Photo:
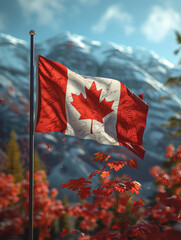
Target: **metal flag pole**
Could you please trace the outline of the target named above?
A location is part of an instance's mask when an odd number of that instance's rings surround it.
[[[32,30],[29,32],[30,36],[30,80],[30,125],[29,144],[29,240],[33,240],[33,189],[34,169],[34,38],[35,32],[36,31]]]

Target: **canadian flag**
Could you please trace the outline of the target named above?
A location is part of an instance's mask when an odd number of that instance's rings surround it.
[[[73,72],[60,63],[49,60],[39,55],[38,68],[38,96],[37,113],[36,132],[52,132],[56,131],[68,135],[75,136],[82,139],[92,139],[102,144],[124,146],[143,159],[145,151],[142,146],[142,140],[145,127],[148,109],[148,105],[142,100],[142,96],[138,96],[133,93],[120,82],[113,79],[98,77],[88,77],[82,76]]]

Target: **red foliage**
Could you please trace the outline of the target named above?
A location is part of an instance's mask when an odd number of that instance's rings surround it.
[[[139,200],[134,202],[134,204],[131,211],[133,213],[137,211],[138,211],[139,208],[145,205],[145,201],[141,199]]]
[[[88,178],[89,180],[93,179],[91,178],[97,174],[102,172],[102,170],[96,170],[90,174]]]
[[[120,221],[115,223],[112,227],[113,230],[117,230],[116,229],[121,231],[122,232],[127,228],[129,224],[129,220],[124,220],[126,221]]]
[[[81,216],[83,220],[79,225],[79,228],[82,230],[86,231],[90,231],[96,227],[97,225],[97,221],[98,219],[101,220],[104,225],[109,227],[111,222],[112,216],[112,215],[111,211],[105,211],[105,209],[99,209],[99,208],[96,204],[96,203],[91,204],[91,203],[86,202],[82,204],[79,204],[81,203],[75,205],[74,207],[70,209],[69,214],[73,215],[76,218]]]
[[[83,199],[87,198],[85,197],[90,197],[91,192],[89,191],[91,191],[91,187],[87,186],[87,185],[92,183],[93,182],[89,181],[82,177],[82,178],[77,179],[73,179],[69,180],[70,181],[66,183],[59,186],[59,188],[65,188],[72,189],[74,191],[78,191],[78,195]]]
[[[105,170],[107,171],[102,171],[101,175],[99,175],[103,178],[105,178],[109,176],[110,175],[110,171],[109,171]]]
[[[173,154],[175,150],[174,146],[171,144],[167,146],[165,156],[168,157],[172,157]]]
[[[23,217],[21,213],[20,212],[20,208],[18,204],[17,204],[20,199],[20,184],[18,183],[15,184],[14,181],[13,176],[9,175],[6,175],[2,173],[0,175],[0,235],[2,239],[6,239],[12,236],[14,236],[22,234],[23,232],[22,223],[23,225]]]
[[[27,179],[25,179],[21,182],[15,184],[11,175],[0,174],[0,235],[4,239],[13,236],[23,234],[25,228],[28,227],[29,196],[29,183],[28,179],[30,174],[27,174]],[[46,175],[44,171],[40,171],[34,174],[34,228],[39,228],[39,240],[49,237],[50,228],[49,227],[54,220],[60,217],[65,213],[65,209],[60,201],[56,200],[55,198],[58,192],[56,189],[49,190],[49,185],[46,179]]]
[[[158,166],[156,166],[151,169],[151,173],[155,179],[155,182],[158,186],[158,191],[156,197],[156,203],[150,207],[145,210],[144,215],[150,218],[155,224],[165,226],[165,231],[160,235],[160,239],[178,239],[178,234],[181,234],[181,232],[179,232],[174,228],[174,224],[180,224],[181,218],[181,196],[180,192],[181,188],[180,186],[181,172],[181,168],[180,145],[176,151],[173,145],[169,145],[166,150],[166,155],[168,158],[164,165],[164,169]],[[171,238],[171,233],[173,235]]]
[[[0,208],[3,208],[18,202],[19,198],[18,196],[20,192],[20,184],[18,183],[15,184],[14,181],[14,179],[12,175],[6,175],[2,173],[0,175]]]
[[[105,164],[101,170],[97,170],[90,174],[89,179],[99,173],[102,179],[101,184],[98,188],[91,189],[93,183],[83,178],[71,180],[67,183],[61,185],[62,188],[68,188],[78,192],[82,187],[82,192],[85,192],[84,195],[86,198],[86,188],[88,188],[88,192],[92,192],[96,197],[93,203],[86,203],[76,205],[70,209],[69,214],[72,214],[79,221],[78,228],[82,231],[90,233],[99,226],[97,222],[102,222],[102,230],[93,236],[87,235],[78,237],[81,239],[123,239],[127,240],[123,233],[119,232],[117,228],[123,230],[123,226],[127,226],[131,221],[116,221],[113,225],[113,230],[111,230],[111,225],[112,221],[115,221],[115,213],[124,214],[126,214],[131,203],[131,212],[132,216],[136,212],[138,212],[140,207],[144,205],[144,200],[135,201],[134,203],[129,201],[132,197],[130,197],[129,193],[134,193],[138,194],[141,186],[138,182],[134,181],[129,177],[125,175],[118,177],[113,176],[113,179],[108,179],[107,176],[111,177],[111,169],[119,171],[123,166],[127,164],[126,160],[121,160],[116,162],[112,161]],[[99,159],[101,163],[106,160],[107,156],[101,153],[96,153],[96,163]],[[117,204],[117,208],[116,213],[113,210]],[[134,166],[135,162],[131,161]],[[106,169],[107,166],[110,169]],[[82,220],[80,222],[80,216]]]
[[[63,227],[63,231],[60,233],[59,238],[61,238],[65,236],[69,233],[69,230],[64,228]]]
[[[44,238],[45,237],[49,237],[49,228],[48,228],[55,219],[62,216],[64,212],[64,208],[61,202],[62,201],[59,201],[54,199],[58,192],[56,189],[49,190],[49,185],[47,181],[46,180],[46,175],[44,171],[40,171],[34,174],[34,227],[40,227],[40,237]],[[24,209],[26,214],[28,214],[29,205],[28,198],[28,193],[29,183],[27,180],[23,180],[22,183],[22,191],[23,207]],[[24,225],[28,225],[28,220],[25,216],[24,222],[25,221]],[[27,177],[28,179],[28,174]],[[51,197],[48,196],[50,195]]]
[[[114,161],[110,161],[105,163],[101,170],[97,170],[90,174],[88,178],[71,179],[66,183],[62,184],[59,188],[67,188],[77,192],[80,198],[84,199],[94,194],[94,198],[91,203],[85,201],[70,207],[63,207],[62,202],[55,199],[58,192],[56,189],[49,190],[49,185],[46,179],[46,174],[42,171],[35,174],[34,195],[34,227],[39,229],[39,240],[50,238],[50,234],[51,224],[57,219],[64,215],[65,213],[74,218],[75,224],[75,230],[71,231],[66,227],[62,229],[59,238],[70,237],[71,234],[80,234],[78,240],[97,240],[102,239],[113,240],[173,240],[178,240],[180,236],[180,231],[173,225],[181,223],[181,188],[180,184],[181,174],[181,148],[180,146],[175,150],[170,147],[167,151],[169,158],[164,168],[156,166],[150,170],[155,179],[158,189],[154,201],[147,205],[143,199],[137,199],[135,194],[139,193],[141,186],[137,181],[133,181],[132,178],[126,175],[118,175],[124,166],[127,165],[132,168],[138,168],[137,161],[134,159]],[[22,234],[24,229],[28,224],[28,191],[29,185],[28,181],[29,175],[22,182],[15,184],[11,175],[0,174],[0,234],[5,240],[9,237]],[[95,162],[100,161],[100,162],[107,161],[110,156],[102,153],[97,153],[94,159]],[[95,186],[90,179],[99,173],[100,178],[100,185]]]
[[[45,144],[48,149],[48,150],[52,150],[53,147],[50,145],[46,143]]]
[[[94,154],[95,156],[93,160],[95,162],[100,161],[102,163],[104,161],[106,161],[112,156],[108,155],[107,157],[107,155],[100,152]]]
[[[9,93],[13,94],[14,92],[14,88],[11,84],[8,88]]]
[[[127,162],[123,160],[118,160],[120,161],[110,161],[107,163],[105,164],[111,169],[115,169],[113,170],[118,171],[122,168],[123,168],[124,165],[128,163]]]
[[[93,240],[104,240],[102,239],[109,240],[125,240],[120,232],[116,231],[112,231],[106,228],[100,231],[94,236],[90,239]]]
[[[91,236],[86,234],[86,235],[83,233],[82,232],[78,239],[79,240],[91,240]]]
[[[128,166],[131,168],[136,168],[137,169],[138,168],[137,163],[138,161],[134,159],[129,159],[127,162]]]
[[[181,191],[181,187],[179,187],[181,170],[180,148],[178,148],[177,152],[172,154],[174,165],[169,172],[157,166],[152,168],[151,172],[155,178],[160,187],[156,199],[157,202],[150,207],[145,205],[145,201],[141,199],[136,201],[132,201],[133,195],[131,194],[138,194],[141,187],[140,183],[134,181],[128,176],[124,175],[120,177],[113,176],[111,180],[111,170],[120,171],[125,164],[132,168],[138,168],[137,161],[134,159],[114,161],[110,161],[106,163],[101,170],[97,170],[90,174],[89,179],[98,174],[102,177],[101,185],[96,188],[90,190],[92,185],[89,181],[89,189],[92,193],[97,196],[92,203],[87,203],[79,204],[72,208],[69,213],[73,215],[79,221],[78,228],[82,231],[90,234],[83,236],[83,233],[78,239],[119,239],[126,240],[130,239],[139,240],[161,240],[166,239],[171,240],[170,236],[171,232],[175,237],[178,231],[171,227],[170,221],[176,222],[181,221],[181,203],[179,195]],[[107,158],[107,155],[102,153],[97,153],[94,160],[96,163],[99,159],[101,163]],[[102,222],[102,226],[96,234],[91,233],[99,226],[98,223]],[[64,186],[69,188],[73,188],[76,186],[70,184],[66,184]],[[166,192],[166,188],[171,190],[172,194],[170,195]],[[163,227],[163,224],[169,224],[169,228]],[[87,179],[82,179],[83,183],[86,183],[87,188]],[[77,184],[75,190],[79,189]],[[147,221],[143,221],[146,216]],[[151,221],[147,220],[148,216]],[[105,178],[108,174],[109,178]],[[117,204],[116,211],[114,209]]]

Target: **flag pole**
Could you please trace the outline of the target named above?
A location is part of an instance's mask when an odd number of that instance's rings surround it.
[[[34,30],[30,30],[29,35],[30,33],[30,124],[29,143],[29,240],[33,240],[33,192],[34,164],[34,38],[35,32]]]

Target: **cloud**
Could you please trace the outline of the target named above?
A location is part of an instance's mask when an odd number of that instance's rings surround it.
[[[169,33],[172,29],[172,31],[179,28],[181,23],[181,17],[179,13],[174,10],[170,8],[163,8],[159,6],[154,6],[151,11],[146,22],[142,25],[141,30],[148,40],[155,42],[161,42]]]
[[[55,15],[58,11],[60,15],[60,13],[64,10],[64,0],[18,0],[19,3],[22,9],[22,11],[24,15],[29,21],[33,18],[33,21],[35,17],[37,22],[40,25],[44,25],[51,24],[52,26],[57,23]]]
[[[116,5],[111,5],[107,10],[97,23],[92,27],[92,31],[96,33],[102,33],[107,29],[109,22],[113,21],[112,20],[116,21],[116,22],[121,24],[127,35],[131,34],[134,30],[133,26],[132,25],[132,19],[131,15],[121,9],[120,6]]]
[[[4,30],[5,28],[5,19],[4,15],[0,13],[0,30]]]

